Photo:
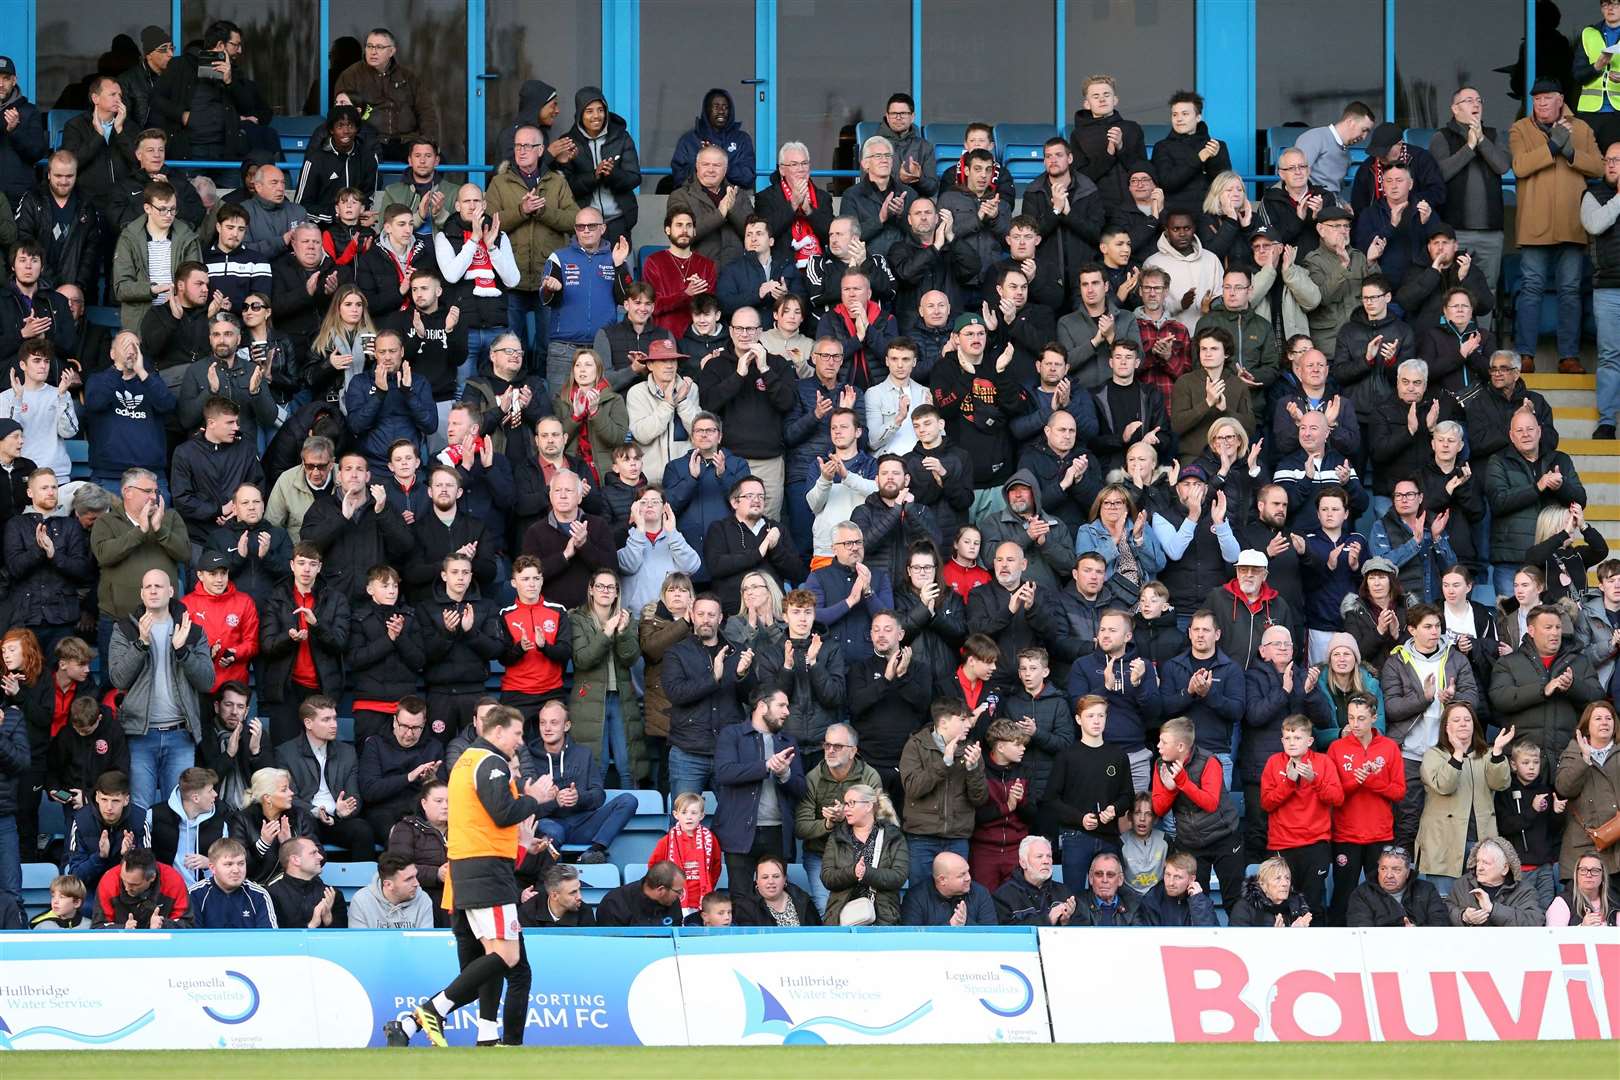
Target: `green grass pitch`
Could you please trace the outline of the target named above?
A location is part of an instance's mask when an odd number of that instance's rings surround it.
[[[1504,1076],[1574,1080],[1620,1077],[1620,1044],[1610,1042],[1195,1045],[1071,1045],[689,1048],[439,1049],[313,1051],[144,1051],[16,1052],[6,1055],[0,1073],[10,1080],[103,1076],[129,1080],[169,1080],[189,1076],[227,1076],[234,1080],[283,1080],[291,1076],[448,1080],[452,1078],[550,1075],[601,1078],[657,1075],[730,1078],[775,1075],[899,1078],[957,1076],[1073,1077],[1087,1075],[1178,1078],[1308,1076],[1313,1078],[1364,1077]]]

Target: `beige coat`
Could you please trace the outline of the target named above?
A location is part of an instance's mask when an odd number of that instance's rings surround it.
[[[1591,828],[1598,829],[1620,811],[1620,749],[1610,754],[1602,769],[1584,762],[1578,743],[1572,739],[1560,755],[1555,776],[1555,789],[1559,795],[1570,800],[1565,816],[1565,830],[1560,857],[1560,875],[1566,880],[1573,879],[1575,866],[1581,855],[1595,852],[1595,846],[1576,819],[1577,815]],[[1606,874],[1620,873],[1620,843],[1597,853],[1603,862]]]
[[[1421,873],[1457,877],[1464,872],[1470,803],[1476,823],[1476,840],[1499,836],[1494,810],[1494,793],[1509,787],[1510,773],[1507,761],[1493,762],[1483,756],[1468,756],[1459,769],[1451,764],[1448,754],[1435,746],[1425,752],[1419,769],[1426,793],[1416,844],[1417,868]]]
[[[1586,122],[1575,117],[1566,104],[1562,115],[1570,121],[1574,161],[1553,153],[1544,134],[1530,115],[1515,122],[1509,132],[1509,144],[1517,187],[1516,239],[1519,245],[1587,244],[1588,236],[1580,221],[1579,209],[1588,179],[1603,175],[1603,161],[1592,130]]]

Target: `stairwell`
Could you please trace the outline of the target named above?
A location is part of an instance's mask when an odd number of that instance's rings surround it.
[[[1615,551],[1620,552],[1620,441],[1598,441],[1590,438],[1598,420],[1595,404],[1595,375],[1570,375],[1537,373],[1524,376],[1526,386],[1542,394],[1550,405],[1560,437],[1559,448],[1570,456],[1588,493],[1587,520],[1603,534]]]

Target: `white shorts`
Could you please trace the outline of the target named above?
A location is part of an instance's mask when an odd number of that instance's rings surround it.
[[[471,933],[477,940],[517,940],[521,933],[517,905],[508,904],[494,907],[464,909],[464,913]]]

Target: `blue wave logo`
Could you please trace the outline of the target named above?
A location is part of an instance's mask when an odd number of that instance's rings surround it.
[[[1002,964],[1000,968],[1017,979],[1022,987],[1023,1000],[1013,1009],[1000,1008],[989,1000],[981,997],[979,1001],[982,1006],[994,1015],[1005,1018],[1012,1018],[1023,1014],[1033,1005],[1035,995],[1032,982],[1022,971],[1010,965]]]
[[[90,1034],[50,1025],[32,1027],[13,1033],[4,1020],[0,1017],[0,1050],[14,1050],[25,1039],[40,1037],[54,1037],[89,1046],[106,1045],[121,1041],[151,1023],[155,1018],[155,1010],[148,1010],[145,1014],[116,1030],[102,1034]]]
[[[915,1023],[932,1011],[933,1001],[926,1001],[908,1014],[886,1025],[875,1026],[862,1024],[835,1016],[820,1016],[795,1023],[781,1002],[763,986],[747,979],[740,973],[734,972],[743,995],[746,1013],[742,1034],[746,1037],[759,1034],[780,1035],[783,1045],[826,1045],[827,1039],[816,1029],[840,1029],[868,1037],[882,1037],[901,1030]]]
[[[202,1009],[208,1017],[222,1024],[233,1025],[244,1023],[255,1015],[261,1003],[260,994],[252,980],[240,972],[226,969],[225,975],[238,981],[246,987],[249,997],[248,1003],[244,1011],[235,1015],[225,1014],[205,1005]]]

